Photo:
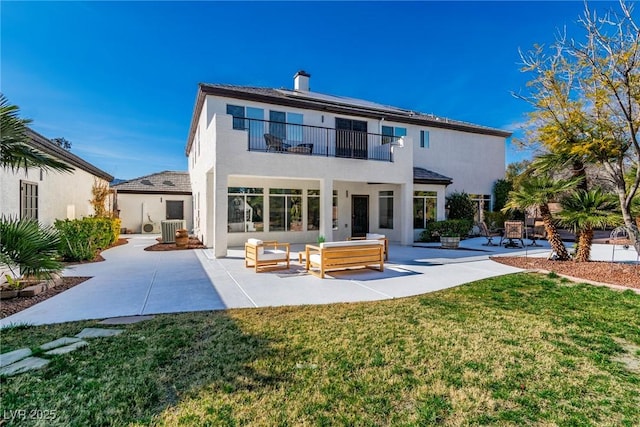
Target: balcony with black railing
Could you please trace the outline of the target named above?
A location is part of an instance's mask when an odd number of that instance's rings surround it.
[[[351,130],[344,130],[298,124],[234,117],[233,122],[234,129],[246,129],[248,137],[248,150],[281,154],[291,154],[371,160],[393,162],[392,146],[398,144],[398,137],[384,135]]]

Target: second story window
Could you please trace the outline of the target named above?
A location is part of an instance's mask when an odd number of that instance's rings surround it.
[[[423,148],[429,148],[429,131],[421,130],[420,133],[420,147]]]
[[[271,110],[269,113],[269,121],[270,119],[269,128],[269,134],[283,140],[286,139],[286,113],[284,112]]]
[[[402,127],[382,126],[381,130],[382,136],[382,144],[386,144],[394,142],[398,139],[407,135],[407,129]]]
[[[269,110],[269,134],[281,139],[284,140],[296,142],[303,142],[303,115],[301,114],[288,112]]]
[[[233,116],[233,129],[239,130],[243,130],[246,128],[245,123],[245,107],[235,105],[227,104],[227,114]]]

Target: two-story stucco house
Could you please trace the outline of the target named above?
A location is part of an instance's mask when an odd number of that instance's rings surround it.
[[[466,191],[484,207],[489,208],[493,183],[505,174],[505,139],[510,136],[509,132],[382,105],[366,101],[318,93],[310,90],[310,75],[302,71],[294,76],[294,90],[210,84],[199,85],[186,147],[194,204],[194,231],[214,252],[216,257],[226,256],[228,246],[240,246],[250,237],[295,243],[314,242],[322,235],[329,242],[370,232],[384,234],[392,241],[405,245],[411,244],[428,221],[445,219],[445,194],[452,191]]]
[[[0,215],[17,218],[31,218],[36,219],[43,225],[52,225],[56,219],[73,219],[88,216],[94,213],[90,200],[93,198],[92,191],[94,184],[107,185],[114,177],[74,154],[58,146],[33,130],[27,129],[28,144],[39,151],[67,164],[74,169],[70,172],[48,171],[38,168],[12,170],[7,168],[0,168]]]

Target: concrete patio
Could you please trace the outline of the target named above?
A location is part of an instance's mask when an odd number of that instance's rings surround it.
[[[210,249],[161,252],[146,252],[143,248],[157,242],[154,235],[128,235],[129,244],[107,250],[102,254],[106,261],[69,267],[63,274],[67,276],[93,276],[85,282],[12,316],[0,320],[0,326],[15,324],[47,324],[79,320],[179,312],[275,306],[367,301],[412,296],[445,289],[485,278],[514,273],[522,270],[491,261],[489,256],[508,255],[547,257],[550,252],[547,241],[540,242],[542,246],[511,249],[498,246],[482,246],[487,240],[481,237],[464,240],[459,250],[440,250],[437,244],[418,244],[414,247],[390,245],[390,256],[383,272],[365,269],[333,272],[323,279],[307,274],[297,260],[297,251],[303,250],[304,245],[292,245],[290,270],[275,270],[259,273],[244,266],[244,253],[242,248],[231,248],[226,258],[214,259]],[[612,245],[594,245],[592,259],[611,261]],[[633,248],[627,249],[617,246],[615,253],[615,261],[636,261],[637,255]]]

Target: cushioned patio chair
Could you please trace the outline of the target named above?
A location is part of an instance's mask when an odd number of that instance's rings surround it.
[[[290,264],[290,243],[280,243],[276,241],[265,241],[251,238],[245,244],[245,268],[253,267],[256,273],[260,268],[267,267],[289,268]]]

